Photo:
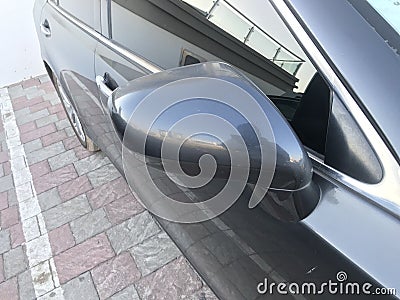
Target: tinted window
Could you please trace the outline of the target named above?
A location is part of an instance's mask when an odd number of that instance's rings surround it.
[[[271,61],[289,73],[295,76],[299,74],[298,79],[299,90],[304,90],[315,71],[307,60],[305,55],[273,9],[268,3],[257,1],[259,3],[250,3],[236,0],[230,1],[222,0],[214,1],[192,0],[181,0],[185,3],[199,11],[206,19],[267,59]]]

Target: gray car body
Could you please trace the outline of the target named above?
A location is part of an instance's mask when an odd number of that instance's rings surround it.
[[[399,106],[400,85],[396,84],[396,79],[400,77],[400,62],[398,56],[388,48],[384,41],[345,0],[331,1],[272,1],[277,10],[334,91],[333,99],[341,100],[367,137],[382,166],[384,178],[375,184],[365,184],[335,170],[310,153],[314,169],[313,181],[318,185],[321,193],[319,203],[309,216],[300,222],[291,224],[275,220],[258,207],[250,212],[241,200],[221,217],[200,225],[182,225],[159,220],[169,234],[218,296],[224,299],[258,299],[256,287],[267,275],[275,281],[321,281],[334,278],[337,271],[344,269],[353,281],[370,281],[376,284],[400,290],[398,279],[400,275],[398,256],[400,252],[400,243],[397,239],[400,228],[400,175],[399,158],[400,142],[396,124]],[[55,3],[36,0],[34,14],[42,50],[42,56],[51,73],[58,78],[82,117],[87,134],[95,141],[123,173],[121,142],[110,118],[107,97],[98,92],[95,77],[108,71],[121,87],[133,79],[156,72],[166,67],[162,59],[153,62],[150,57],[141,58],[133,49],[126,49],[109,38],[111,24],[104,22],[108,7],[105,1],[98,1],[99,15],[93,21],[94,28],[90,28],[58,7]],[[42,35],[40,25],[47,19],[53,32],[50,38]],[[154,31],[154,38],[162,42],[162,29]],[[342,11],[341,23],[332,11]],[[357,43],[348,42],[353,36],[358,36]],[[376,101],[384,96],[384,103]],[[167,32],[164,39],[172,33]],[[246,200],[246,193],[241,197]]]

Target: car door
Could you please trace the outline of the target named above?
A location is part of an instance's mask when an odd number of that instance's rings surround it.
[[[91,104],[97,93],[97,87],[95,82],[94,63],[94,54],[97,42],[95,37],[96,33],[100,31],[100,7],[98,1],[72,1],[62,0],[56,1],[52,0],[47,2],[43,9],[41,16],[41,33],[44,37],[43,57],[56,77],[62,88],[78,112],[85,129],[89,128],[91,111],[90,110]],[[93,133],[90,131],[86,133],[91,137]]]
[[[96,73],[99,77],[100,103],[104,111],[104,128],[97,128],[103,136],[102,146],[122,170],[120,142],[113,128],[106,125],[108,97],[113,89],[141,76],[194,62],[224,60],[241,70],[271,99],[290,123],[308,151],[315,168],[314,179],[321,191],[320,204],[304,221],[295,220],[283,203],[276,203],[273,198],[267,198],[251,211],[247,205],[251,187],[247,189],[238,201],[226,212],[214,219],[199,224],[180,224],[159,219],[161,224],[209,285],[221,299],[262,299],[271,297],[293,299],[337,299],[338,290],[318,295],[318,290],[296,295],[263,292],[267,279],[275,283],[312,283],[319,286],[332,281],[339,285],[345,281],[360,283],[369,282],[375,287],[394,283],[390,276],[394,269],[385,274],[383,265],[389,261],[379,257],[382,265],[373,261],[379,258],[364,250],[371,235],[380,254],[388,244],[388,237],[393,236],[398,225],[397,220],[370,202],[359,191],[351,187],[342,175],[348,176],[352,181],[367,185],[380,184],[383,173],[378,157],[362,129],[357,123],[324,72],[303,51],[272,6],[267,1],[261,1],[251,8],[248,3],[233,1],[234,5],[225,1],[165,1],[147,0],[131,2],[115,0],[107,8],[107,28],[103,28],[107,40],[96,48]],[[197,191],[191,191],[190,197],[201,200],[205,196]],[[354,298],[354,294],[341,294],[340,298]],[[257,11],[263,11],[262,16],[254,20]],[[349,140],[356,141],[354,145],[349,145]],[[342,162],[341,157],[346,157],[346,163]],[[390,260],[394,256],[391,249]],[[370,160],[364,160],[365,154]]]
[[[96,138],[96,142],[100,148],[104,151],[119,170],[123,172],[121,143],[111,123],[108,108],[108,98],[110,93],[118,87],[126,84],[130,81],[143,76],[162,70],[151,62],[138,55],[134,52],[128,50],[120,45],[113,37],[111,18],[112,6],[112,1],[101,1],[102,38],[96,47],[95,54],[95,69],[97,80],[98,91],[96,103],[92,103],[95,116],[94,121],[89,125]]]

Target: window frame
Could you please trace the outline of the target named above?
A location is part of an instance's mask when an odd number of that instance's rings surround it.
[[[379,183],[373,184],[369,184],[361,182],[325,164],[324,161],[309,152],[309,156],[312,160],[314,167],[314,172],[321,176],[348,188],[359,194],[364,199],[381,208],[399,218],[400,216],[399,207],[400,203],[398,197],[400,189],[400,164],[392,150],[375,126],[374,121],[369,119],[370,116],[365,113],[359,104],[359,100],[348,85],[343,79],[339,71],[324,51],[296,11],[286,0],[269,0],[289,29],[296,38],[306,54],[313,62],[330,86],[339,97],[346,108],[364,135],[380,161],[383,172],[383,178]]]
[[[110,40],[112,40],[112,28],[111,9],[111,0],[103,0],[100,7],[101,13],[100,11],[101,19],[101,34],[105,37]]]
[[[49,0],[49,2],[51,2],[64,12],[69,15],[76,19],[80,22],[84,24],[97,32],[101,32],[102,28],[101,23],[101,5],[103,5],[99,2],[101,1],[91,0],[93,5],[91,10],[93,19],[93,24],[89,24],[87,21],[89,20],[84,20],[76,15],[72,12],[65,8],[60,2],[60,0]],[[97,16],[96,12],[97,10],[98,14]]]

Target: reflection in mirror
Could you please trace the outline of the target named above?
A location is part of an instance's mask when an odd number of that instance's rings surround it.
[[[236,8],[226,0],[207,1],[197,0],[182,0],[186,3],[193,7],[205,16],[211,22],[265,57],[273,62],[292,75],[296,75],[303,64],[304,60],[280,43],[251,20],[246,12],[241,11]]]

